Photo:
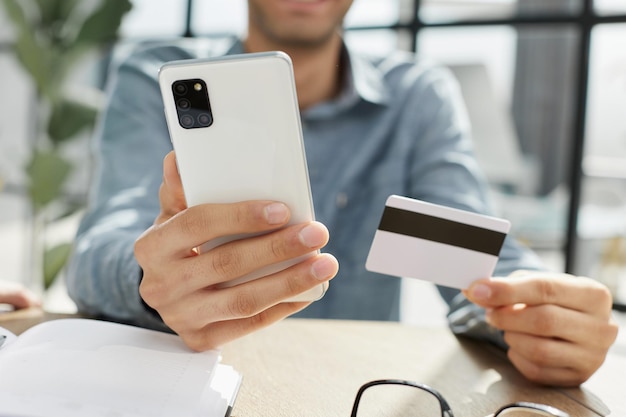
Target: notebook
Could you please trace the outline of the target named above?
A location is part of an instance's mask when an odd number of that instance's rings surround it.
[[[18,336],[0,327],[0,416],[23,417],[110,417],[139,417],[176,416],[229,417],[241,382],[241,375],[231,367],[220,363],[220,350],[196,352],[189,349],[178,336],[123,324],[80,318],[52,320],[36,325]]]

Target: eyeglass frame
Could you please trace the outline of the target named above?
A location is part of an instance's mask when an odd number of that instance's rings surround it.
[[[367,382],[360,387],[355,397],[350,417],[357,417],[358,408],[363,394],[368,388],[379,385],[396,385],[409,386],[420,389],[429,393],[437,399],[440,405],[441,413],[441,417],[454,417],[453,411],[441,393],[430,386],[407,380],[395,379],[381,379]],[[498,417],[504,411],[511,408],[525,408],[552,414],[555,417],[572,417],[567,413],[550,405],[521,401],[504,405],[497,410],[492,417]]]

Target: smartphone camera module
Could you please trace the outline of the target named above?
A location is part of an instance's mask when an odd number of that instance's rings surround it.
[[[184,129],[204,128],[212,125],[213,119],[206,85],[204,81],[199,79],[188,79],[186,80],[177,80],[172,85],[172,90],[178,116],[179,123]]]

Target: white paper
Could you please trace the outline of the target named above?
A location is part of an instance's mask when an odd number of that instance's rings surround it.
[[[218,410],[227,408],[228,400],[214,400],[221,396],[210,388],[212,373],[221,357],[219,351],[193,352],[175,335],[102,321],[79,319],[62,319],[48,322],[30,329],[0,351],[0,416],[59,417],[81,417],[198,416],[224,416]],[[210,413],[207,408],[207,402],[212,404]]]

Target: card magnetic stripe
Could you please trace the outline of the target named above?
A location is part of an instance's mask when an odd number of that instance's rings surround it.
[[[428,215],[387,206],[384,210],[378,229],[384,231],[413,237],[450,245],[492,255],[498,256],[506,235],[507,234],[496,231]]]

